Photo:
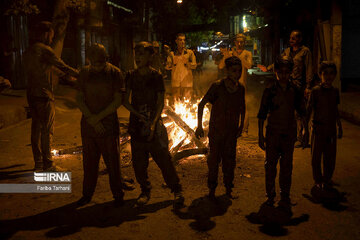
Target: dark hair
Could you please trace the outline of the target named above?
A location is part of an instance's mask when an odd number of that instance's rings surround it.
[[[185,37],[187,36],[183,33],[179,33],[176,35],[176,39],[177,39],[181,36]]]
[[[43,22],[39,22],[36,26],[35,29],[38,35],[39,34],[43,34],[48,32],[53,31],[52,23],[48,21],[41,21]]]
[[[282,67],[286,67],[291,71],[293,68],[293,61],[292,61],[286,56],[280,56],[276,58],[274,65],[274,70],[276,71],[280,69]]]
[[[322,75],[320,74],[326,70],[324,69],[330,68],[334,70],[335,74],[337,74],[337,68],[335,63],[331,61],[324,61],[320,63],[319,70],[319,74]]]
[[[150,55],[154,54],[154,50],[153,45],[148,42],[144,41],[140,41],[142,42],[136,43],[134,50],[135,48],[135,51],[140,49],[142,48],[149,53],[150,53]]]
[[[238,65],[242,67],[242,63],[240,59],[237,57],[234,56],[230,57],[225,60],[225,64],[226,68],[230,68],[230,67]]]
[[[294,30],[290,33],[296,32],[298,37],[302,40],[303,39],[303,35],[301,30],[296,29]]]
[[[90,61],[93,60],[103,60],[105,63],[108,57],[106,50],[106,49],[103,44],[95,43],[89,47],[88,52],[88,56]]]

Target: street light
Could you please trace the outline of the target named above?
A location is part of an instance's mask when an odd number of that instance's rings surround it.
[[[177,0],[177,3],[180,4],[184,1],[181,0]]]

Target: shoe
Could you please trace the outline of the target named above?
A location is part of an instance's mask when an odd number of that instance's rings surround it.
[[[184,206],[184,200],[185,202],[184,195],[183,197],[182,191],[177,191],[179,192],[175,192],[174,195],[174,200],[173,205],[174,203],[174,208],[179,208],[183,206]]]
[[[39,163],[35,163],[34,170],[36,172],[42,171],[43,169],[43,163],[41,162]]]
[[[138,204],[136,205],[145,205],[150,199],[150,191],[142,191],[138,198],[136,203]]]
[[[120,207],[124,205],[124,201],[123,197],[118,197],[116,198],[115,198],[113,203],[115,208],[116,208]]]
[[[274,198],[269,198],[263,203],[266,204],[268,206],[274,206],[275,203]]]
[[[66,170],[58,166],[54,165],[51,166],[43,169],[44,172],[66,172]]]
[[[282,208],[287,209],[291,208],[291,201],[289,197],[282,197],[278,204],[279,207]]]
[[[89,203],[90,203],[91,199],[91,197],[86,197],[84,196],[82,197],[78,200],[76,204],[80,207],[81,206],[83,206]]]

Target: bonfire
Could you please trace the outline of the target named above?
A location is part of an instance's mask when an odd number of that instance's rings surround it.
[[[195,100],[187,99],[177,100],[171,105],[169,104],[170,100],[166,99],[162,117],[163,121],[168,133],[169,143],[169,149],[175,163],[176,163],[181,159],[191,156],[203,155],[207,153],[208,149],[208,141],[205,139],[196,139],[195,132],[197,125],[197,110],[200,99]],[[123,149],[130,141],[130,137],[127,131],[128,123],[120,122],[121,133],[120,136],[120,145]],[[82,152],[82,146],[78,146],[60,150],[52,149],[52,155],[57,156],[68,154],[78,154]],[[206,133],[209,125],[210,110],[205,106],[203,116],[203,127]]]

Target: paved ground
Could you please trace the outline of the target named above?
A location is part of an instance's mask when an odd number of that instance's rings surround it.
[[[235,192],[240,198],[232,201],[223,196],[224,187],[218,186],[218,203],[212,203],[204,197],[207,191],[206,182],[207,171],[205,158],[187,159],[181,162],[177,168],[184,190],[187,207],[178,212],[173,212],[171,201],[173,197],[168,189],[164,188],[160,172],[153,161],[149,167],[149,174],[153,186],[152,199],[146,207],[134,207],[134,202],[139,193],[139,188],[125,194],[126,206],[117,209],[113,208],[107,174],[100,174],[94,200],[88,205],[76,210],[73,202],[81,197],[82,179],[82,155],[75,155],[56,156],[55,161],[59,166],[72,170],[72,194],[0,194],[0,239],[43,239],[48,238],[71,239],[233,239],[273,239],[275,235],[282,239],[360,239],[360,217],[359,213],[360,205],[360,127],[343,120],[344,138],[338,142],[338,155],[334,180],[339,191],[345,192],[347,201],[331,209],[321,205],[312,203],[307,197],[313,184],[311,170],[309,149],[295,149],[292,192],[291,197],[294,204],[292,221],[281,228],[268,228],[262,225],[250,223],[245,216],[258,211],[264,199],[264,154],[257,146],[257,121],[255,117],[264,84],[258,78],[252,78],[249,85],[251,121],[249,138],[239,138],[235,186]],[[0,130],[0,183],[21,183],[34,181],[31,170],[33,166],[30,142],[30,120],[25,120],[19,124]],[[76,109],[73,97],[75,93],[68,88],[57,100],[54,148],[63,149],[81,145],[80,130],[80,112]],[[213,65],[206,65],[204,84],[212,80],[215,70]],[[132,167],[123,167],[123,173],[134,179]],[[123,108],[118,113],[124,118],[128,114]],[[101,170],[105,169],[102,162]]]

